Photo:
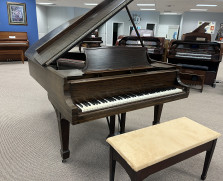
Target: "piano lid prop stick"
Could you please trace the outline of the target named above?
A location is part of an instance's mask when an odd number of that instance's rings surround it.
[[[129,10],[127,6],[126,7],[127,12],[132,24],[133,24],[133,26],[140,41],[142,47],[144,47],[144,45],[139,33],[133,20]],[[150,64],[152,63],[150,58],[148,54],[147,53],[148,61]]]

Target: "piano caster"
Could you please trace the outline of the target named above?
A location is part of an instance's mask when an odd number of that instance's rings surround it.
[[[206,176],[201,175],[201,180],[205,180],[207,176],[205,175]]]
[[[61,150],[62,163],[65,163],[66,161],[70,156],[70,151],[69,150],[65,151],[63,151]]]

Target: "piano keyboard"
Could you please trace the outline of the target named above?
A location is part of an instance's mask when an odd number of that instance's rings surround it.
[[[188,58],[201,59],[209,59],[207,60],[211,59],[211,55],[209,54],[205,54],[191,53],[183,53],[177,52],[176,55],[176,57]]]
[[[98,110],[102,109],[116,106],[126,104],[144,100],[146,100],[158,97],[165,96],[169,95],[183,92],[183,90],[178,88],[167,88],[163,89],[159,89],[147,91],[135,94],[126,94],[118,96],[103,98],[103,99],[88,101],[90,102],[85,102],[77,103],[76,105],[80,108],[82,112],[86,112]]]

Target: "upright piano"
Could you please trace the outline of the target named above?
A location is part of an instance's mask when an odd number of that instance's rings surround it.
[[[162,60],[164,52],[164,44],[165,38],[149,36],[143,36],[141,38],[145,47],[147,47],[147,51],[149,55],[149,57],[155,60],[163,61]],[[139,38],[140,37],[134,36],[126,36],[119,40],[118,44],[119,46],[136,47],[141,46],[141,44]]]
[[[102,38],[103,37],[99,37],[98,34],[98,30],[96,30],[92,32],[88,37],[84,38],[80,44],[79,45],[79,50],[81,53],[81,47],[85,47],[89,48],[94,47],[101,47],[101,43],[103,43]]]
[[[24,55],[29,45],[28,36],[27,37],[27,32],[0,32],[0,60],[19,60],[19,59],[24,63],[25,56]]]
[[[177,40],[172,42],[169,49],[168,56],[167,55],[169,64],[170,63],[183,65],[186,69],[187,66],[189,68],[202,70],[206,72],[205,74],[205,78],[204,83],[208,85],[213,85],[211,86],[215,87],[217,72],[218,72],[219,62],[220,64],[222,58],[221,51],[221,47],[219,43],[215,42],[211,42],[211,35],[206,33],[204,29],[209,23],[205,23],[196,29],[191,33],[184,34],[182,37],[182,40]]]
[[[95,29],[100,26],[124,8],[126,8],[128,14],[131,15],[127,6],[133,0],[105,0],[80,18],[71,20],[60,26],[48,34],[33,45],[25,52],[29,60],[29,70],[31,75],[48,93],[48,99],[52,104],[57,115],[61,144],[61,155],[63,160],[68,159],[70,154],[69,147],[69,132],[70,124],[74,125],[105,117],[107,120],[110,131],[109,136],[114,135],[115,123],[115,119],[118,118],[120,123],[120,133],[125,132],[125,126],[126,112],[131,111],[150,106],[154,106],[154,119],[153,124],[159,123],[163,105],[164,103],[188,97],[189,91],[188,87],[181,83],[178,76],[178,71],[175,66],[160,62],[152,62],[147,55],[147,49],[144,47],[107,47],[87,48],[84,53],[73,53],[68,51],[79,43]],[[60,68],[56,61],[62,59],[69,59],[70,68]]]

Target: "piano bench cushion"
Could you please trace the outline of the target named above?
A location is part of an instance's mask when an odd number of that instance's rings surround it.
[[[68,69],[83,69],[85,66],[85,61],[72,59],[61,58],[57,60],[57,66],[59,70]]]
[[[197,65],[183,64],[176,64],[179,66],[183,68],[187,68],[201,70],[206,70],[204,71],[208,70],[208,67],[206,66]]]
[[[111,146],[128,164],[133,170],[137,172],[145,168],[167,159],[189,150],[216,139],[220,136],[220,134],[183,116],[182,118],[175,119],[167,122],[152,126],[141,129],[116,136],[108,138],[107,141]]]

